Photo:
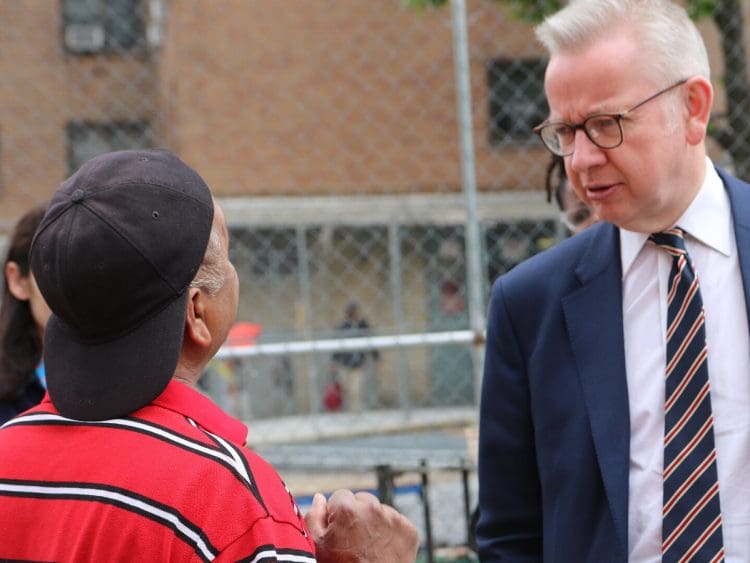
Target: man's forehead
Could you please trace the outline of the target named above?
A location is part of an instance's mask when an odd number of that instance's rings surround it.
[[[605,56],[595,54],[574,52],[553,56],[549,62],[545,76],[545,91],[550,110],[550,120],[580,120],[597,113],[612,113],[624,111],[626,104],[631,102],[642,80],[637,78],[638,69],[614,63]]]

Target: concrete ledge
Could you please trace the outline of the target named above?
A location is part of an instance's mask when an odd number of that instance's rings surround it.
[[[289,444],[298,443],[307,444],[318,441],[365,436],[383,435],[446,428],[458,428],[477,423],[478,414],[476,407],[433,407],[408,410],[381,410],[358,413],[322,413],[318,414],[281,417],[249,421],[249,445],[254,446],[273,444]]]

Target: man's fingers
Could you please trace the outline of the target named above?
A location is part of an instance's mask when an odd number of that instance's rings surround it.
[[[361,491],[354,494],[354,499],[366,505],[370,505],[376,507],[381,504],[378,498],[372,494],[364,491]]]
[[[305,515],[305,521],[310,532],[313,538],[320,537],[326,530],[328,523],[328,508],[325,497],[320,493],[316,493],[313,498],[311,507]]]
[[[414,563],[419,545],[418,531],[409,520],[393,508],[380,502],[375,495],[365,492],[352,493],[348,490],[341,489],[336,491],[330,496],[326,506],[324,499],[313,498],[313,506],[306,517],[313,521],[308,520],[308,526],[316,544],[318,560],[322,563]],[[321,524],[321,514],[326,515]]]

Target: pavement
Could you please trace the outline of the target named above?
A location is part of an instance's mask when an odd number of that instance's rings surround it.
[[[249,442],[251,446],[259,447],[271,444],[307,444],[356,437],[373,437],[439,429],[453,429],[476,426],[478,416],[476,407],[432,407],[426,408],[372,410],[359,413],[345,412],[329,412],[255,419],[247,423],[249,427]]]

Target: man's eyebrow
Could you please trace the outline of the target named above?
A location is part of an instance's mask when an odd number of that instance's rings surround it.
[[[587,118],[598,115],[617,115],[626,110],[620,109],[612,109],[612,107],[598,107],[589,111],[583,116],[574,120],[566,119],[559,117],[553,117],[550,113],[543,123],[561,123],[574,124],[583,122]]]

